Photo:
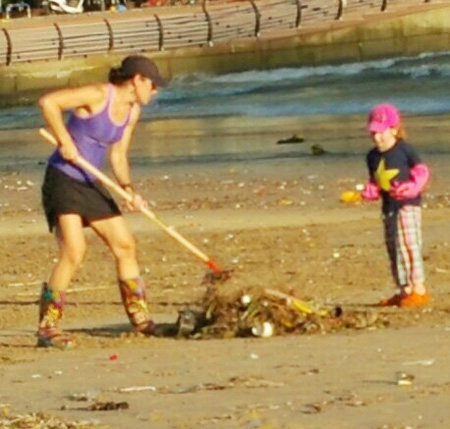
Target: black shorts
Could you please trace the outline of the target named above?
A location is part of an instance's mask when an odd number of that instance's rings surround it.
[[[66,214],[77,214],[81,216],[84,226],[88,226],[93,221],[99,220],[121,215],[120,210],[108,191],[99,182],[86,183],[78,181],[74,179],[52,166],[48,166],[45,175],[44,181],[42,187],[42,202],[50,232],[57,225],[59,215]]]

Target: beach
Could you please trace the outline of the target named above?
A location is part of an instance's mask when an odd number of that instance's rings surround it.
[[[87,229],[88,253],[72,284],[62,326],[73,334],[79,346],[67,352],[35,348],[40,284],[46,279],[58,253],[53,236],[48,232],[40,205],[40,188],[46,157],[52,149],[38,138],[37,129],[0,131],[2,154],[0,161],[0,279],[0,408],[17,414],[43,411],[67,421],[88,421],[88,427],[133,428],[385,428],[444,428],[450,425],[450,353],[447,346],[450,330],[450,234],[449,117],[408,115],[405,120],[410,139],[431,169],[432,179],[423,198],[424,260],[432,303],[424,309],[381,309],[376,303],[395,292],[384,245],[379,203],[343,204],[339,195],[366,181],[365,154],[372,145],[366,134],[364,115],[320,115],[307,117],[178,119],[140,123],[130,154],[135,185],[161,220],[174,228],[232,274],[230,279],[216,286],[222,294],[245,293],[269,288],[291,293],[303,299],[348,310],[369,309],[389,321],[383,328],[349,329],[337,333],[218,339],[146,338],[132,334],[120,300],[112,257],[101,241]],[[174,323],[180,310],[200,303],[206,292],[204,263],[139,213],[124,214],[138,242],[138,257],[148,288],[148,300],[156,323]],[[88,406],[91,398],[128,403],[128,409],[105,411],[91,410]],[[399,371],[415,376],[409,385],[398,384]],[[299,143],[279,143],[295,135],[301,138]],[[320,145],[323,155],[313,155],[313,145]]]

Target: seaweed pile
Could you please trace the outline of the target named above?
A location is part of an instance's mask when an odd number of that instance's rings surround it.
[[[374,329],[384,327],[388,325],[387,317],[373,310],[345,310],[340,306],[321,306],[314,302],[301,300],[293,295],[272,289],[265,289],[259,292],[240,292],[226,295],[219,293],[217,288],[210,288],[207,293],[203,302],[199,308],[185,308],[180,311],[177,323],[179,337],[210,338],[226,338],[255,336],[260,337],[269,337],[275,335],[327,333],[348,329]]]
[[[7,429],[94,429],[92,428],[103,429],[109,427],[96,421],[74,421],[68,422],[54,416],[42,412],[23,414],[13,414],[9,412],[9,407],[5,404],[0,404],[0,428]]]

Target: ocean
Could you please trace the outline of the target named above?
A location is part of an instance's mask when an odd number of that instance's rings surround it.
[[[176,78],[157,97],[151,105],[144,108],[142,120],[163,120],[167,119],[241,116],[252,117],[281,117],[325,114],[332,115],[366,113],[374,103],[386,101],[394,103],[404,112],[418,114],[442,114],[450,111],[450,52],[435,54],[424,54],[410,58],[404,57],[376,61],[313,67],[284,68],[267,71],[250,71],[216,76],[192,75]],[[37,107],[33,105],[3,109],[0,116],[0,129],[34,128],[43,125],[42,119]]]
[[[403,114],[445,118],[450,111],[450,52],[426,53],[413,57],[402,57],[375,61],[312,67],[284,68],[267,71],[252,70],[245,72],[213,76],[195,74],[176,78],[143,110],[141,125],[152,138],[139,132],[131,154],[138,164],[159,163],[214,162],[232,160],[301,157],[311,154],[304,146],[287,145],[281,148],[275,144],[279,138],[287,138],[295,133],[305,134],[307,144],[334,142],[335,152],[343,156],[359,155],[368,148],[358,143],[366,136],[363,120],[356,126],[354,121],[343,127],[330,127],[322,134],[306,130],[300,123],[316,122],[316,128],[324,128],[315,118],[326,117],[329,123],[342,124],[355,115],[366,115],[373,105],[380,102],[390,102],[398,106]],[[6,138],[1,139],[0,167],[32,164],[43,155],[25,136],[25,131],[45,125],[36,104],[4,109],[0,111],[0,131],[15,130],[16,142]],[[436,154],[449,153],[448,126],[440,127],[435,119],[431,146],[427,150]],[[341,151],[337,150],[339,138],[343,145]],[[424,132],[423,137],[430,140],[431,136]],[[354,140],[357,144],[348,144]]]

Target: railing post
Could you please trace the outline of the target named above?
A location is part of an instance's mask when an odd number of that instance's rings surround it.
[[[164,50],[164,31],[163,27],[162,22],[157,14],[154,14],[154,16],[156,20],[158,25],[159,35],[159,50],[162,51]]]
[[[297,11],[295,23],[297,29],[301,27],[302,13],[302,9],[301,0],[295,0],[296,2],[297,7]]]
[[[63,58],[64,44],[64,40],[62,32],[58,24],[54,22],[54,26],[57,32],[58,36],[59,43],[58,50],[58,60],[60,60]]]
[[[3,33],[4,32],[7,43],[6,62],[6,64],[7,66],[11,64],[12,56],[12,42],[10,36],[8,32],[5,28],[2,28]]]
[[[112,27],[109,22],[105,17],[104,21],[106,25],[108,32],[109,37],[109,41],[108,52],[112,50],[114,47],[114,36],[113,32]]]
[[[207,22],[208,25],[207,42],[210,47],[213,46],[213,29],[211,17],[206,7],[206,0],[203,0],[202,5],[202,9],[205,15]]]
[[[343,15],[344,9],[347,4],[347,0],[338,0],[338,9],[337,14],[335,19],[337,20],[341,20]]]
[[[255,37],[259,38],[260,36],[260,23],[261,15],[254,1],[255,0],[249,0],[255,13],[255,29],[254,33]]]

